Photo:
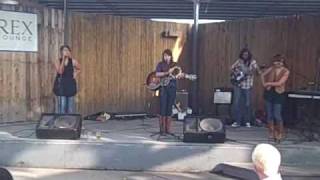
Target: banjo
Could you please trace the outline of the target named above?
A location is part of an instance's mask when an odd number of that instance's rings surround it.
[[[239,86],[241,83],[242,82],[247,79],[248,74],[247,74],[242,70],[239,68],[235,68],[233,69],[232,70],[231,75],[229,76],[231,76],[230,80],[232,85]]]
[[[170,69],[171,72],[168,76],[164,77],[161,78],[156,76],[156,72],[154,71],[148,74],[146,81],[147,88],[154,91],[158,90],[160,87],[164,86],[168,86],[171,80],[176,79],[181,73],[182,75],[182,71],[181,67],[177,66],[175,66]],[[194,74],[184,74],[184,78],[189,80],[193,81],[197,79],[197,76]]]

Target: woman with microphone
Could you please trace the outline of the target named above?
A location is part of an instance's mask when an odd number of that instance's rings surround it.
[[[64,45],[60,47],[60,57],[55,63],[55,69],[57,74],[56,77],[54,84],[54,90],[53,88],[54,93],[58,98],[58,102],[57,113],[74,113],[75,109],[75,105],[74,98],[77,92],[77,87],[76,80],[75,80],[77,76],[80,71],[80,66],[77,60],[73,59],[71,55],[71,49],[68,45]]]

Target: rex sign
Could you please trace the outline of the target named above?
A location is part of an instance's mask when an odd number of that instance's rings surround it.
[[[25,51],[34,52],[38,51],[38,49],[37,16],[36,14],[16,12],[6,11],[0,11],[0,51]]]

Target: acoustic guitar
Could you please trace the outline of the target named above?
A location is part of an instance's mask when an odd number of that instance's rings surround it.
[[[169,85],[170,81],[173,79],[177,79],[177,78],[182,72],[181,68],[177,66],[171,68],[172,73],[165,77],[163,77],[161,78],[156,76],[156,72],[155,71],[148,74],[146,81],[146,85],[149,90],[155,91],[159,89],[160,87]],[[193,81],[197,79],[197,76],[194,74],[184,74],[184,78]]]

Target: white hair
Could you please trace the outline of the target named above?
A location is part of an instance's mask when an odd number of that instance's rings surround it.
[[[270,176],[277,175],[279,171],[279,167],[281,162],[281,156],[279,151],[273,146],[269,144],[258,144],[255,148],[252,154],[252,160],[255,166],[258,167],[263,170],[263,172],[266,176]]]

